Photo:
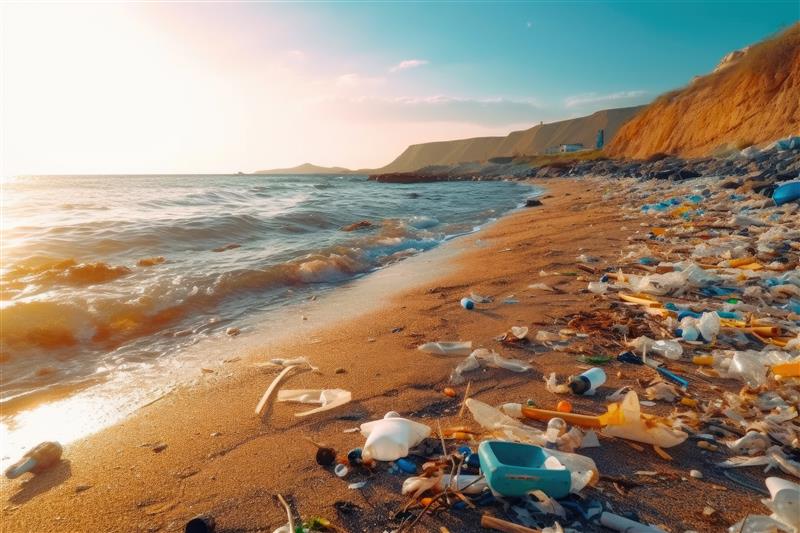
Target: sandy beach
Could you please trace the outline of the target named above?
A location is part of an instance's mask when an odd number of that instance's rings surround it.
[[[533,371],[519,375],[495,368],[472,373],[471,396],[493,405],[531,400],[538,406],[552,409],[560,398],[546,391],[542,376],[554,371],[562,378],[587,365],[575,361],[582,343],[571,345],[570,351],[538,353],[504,346],[494,339],[513,325],[557,331],[576,313],[609,308],[610,302],[587,292],[585,273],[575,269],[576,257],[584,253],[613,264],[628,237],[641,230],[638,220],[622,220],[617,201],[603,202],[602,193],[622,187],[624,181],[554,179],[536,184],[546,187],[542,206],[521,209],[477,232],[448,245],[455,249],[442,276],[426,274],[422,284],[385,298],[364,313],[256,350],[252,357],[232,358],[230,377],[208,374],[205,385],[182,389],[145,408],[122,423],[66,447],[63,462],[53,470],[25,480],[2,480],[3,531],[181,531],[187,519],[198,514],[214,515],[219,532],[271,531],[285,523],[285,515],[274,495],[283,494],[300,517],[323,516],[345,531],[383,531],[407,500],[399,493],[404,476],[390,474],[381,466],[372,477],[355,476],[345,482],[314,462],[315,449],[305,438],[334,447],[341,454],[364,443],[360,434],[344,432],[393,410],[436,428],[460,425],[476,426],[469,413],[457,417],[465,385],[456,386],[456,399],[441,393],[458,358],[439,358],[415,350],[425,341],[465,340],[532,363]],[[750,513],[763,511],[755,493],[716,473],[700,479],[689,478],[689,469],[702,469],[712,456],[689,442],[671,451],[672,461],[662,459],[647,446],[642,452],[618,439],[601,438],[601,447],[581,451],[595,460],[601,474],[637,482],[634,487],[616,489],[605,477],[581,494],[609,501],[617,512],[636,510],[642,520],[675,531],[719,531]],[[283,388],[340,388],[352,391],[353,401],[345,406],[302,419],[292,416],[303,407],[286,403],[275,404],[259,419],[253,408],[278,371],[256,364],[270,358],[306,356],[321,370],[289,377]],[[609,379],[597,397],[571,397],[575,412],[603,413],[605,393],[653,375],[647,368],[613,362],[606,367]],[[424,518],[416,530],[479,531],[480,511],[467,509]],[[472,312],[462,309],[458,300],[472,291],[495,299]],[[717,394],[708,382],[691,379],[697,396]],[[547,292],[527,287],[542,281],[561,291]],[[337,502],[350,502],[359,508],[347,513],[337,511]],[[647,411],[667,415],[672,407],[662,402]],[[348,490],[348,481],[368,480],[363,490]],[[706,505],[717,510],[711,518],[702,516]],[[714,384],[736,392],[736,382]],[[635,471],[654,471],[656,475],[636,476]],[[512,296],[518,303],[502,303]],[[761,486],[759,473],[752,482]]]

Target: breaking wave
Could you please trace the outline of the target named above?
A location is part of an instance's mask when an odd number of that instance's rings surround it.
[[[32,178],[7,184],[2,235],[5,258],[0,280],[3,327],[0,367],[3,392],[0,401],[94,375],[101,369],[125,368],[130,363],[164,357],[258,311],[269,310],[436,246],[451,236],[467,232],[501,212],[516,206],[529,189],[514,182],[435,184],[391,187],[368,182],[362,177],[294,177],[189,176],[129,178],[97,177]],[[370,221],[353,232],[340,229],[360,220]],[[497,203],[486,207],[485,198],[491,198]]]

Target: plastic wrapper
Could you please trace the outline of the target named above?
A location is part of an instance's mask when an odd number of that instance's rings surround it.
[[[419,350],[434,355],[457,356],[462,356],[469,355],[472,351],[472,341],[459,341],[457,342],[429,342],[422,345],[417,348]]]
[[[677,445],[685,441],[688,436],[685,432],[673,428],[667,420],[642,413],[636,391],[629,391],[622,402],[611,404],[608,408],[608,412],[600,417],[606,427],[602,430],[603,434],[667,448]]]
[[[483,367],[502,368],[516,373],[526,372],[532,368],[529,364],[521,360],[504,358],[495,352],[484,348],[480,348],[472,352],[465,360],[458,364],[451,374],[450,379],[452,383],[459,384],[465,381],[463,374],[477,369]]]
[[[295,413],[295,417],[303,417],[335,408],[350,402],[352,398],[351,392],[343,389],[330,389],[320,390],[306,389],[304,390],[279,390],[277,397],[277,402],[296,402],[310,404],[320,404],[320,407],[303,412]]]

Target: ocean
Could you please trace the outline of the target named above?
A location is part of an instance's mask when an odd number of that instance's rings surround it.
[[[431,249],[452,238],[469,233],[522,203],[533,193],[532,186],[510,181],[474,181],[401,185],[372,183],[364,176],[149,175],[145,176],[47,176],[14,178],[2,184],[2,254],[1,277],[2,347],[0,351],[0,437],[41,423],[46,416],[74,418],[79,412],[92,419],[86,399],[109,395],[135,395],[113,409],[129,409],[179,378],[164,380],[164,365],[192,346],[228,335],[229,327],[243,333],[258,330],[260,321],[299,301],[320,296],[349,281]],[[342,229],[361,221],[370,223],[349,232]],[[74,411],[77,397],[81,397],[82,410]],[[76,435],[86,433],[86,428],[71,428]]]

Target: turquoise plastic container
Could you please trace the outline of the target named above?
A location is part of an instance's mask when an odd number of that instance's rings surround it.
[[[504,496],[522,496],[534,490],[541,490],[550,497],[560,498],[568,495],[571,485],[570,471],[564,469],[547,469],[544,464],[548,457],[540,446],[503,441],[484,441],[479,445],[478,452],[482,471],[492,492]]]
[[[800,199],[800,181],[791,181],[783,184],[776,188],[776,189],[773,193],[773,199],[778,206]]]

